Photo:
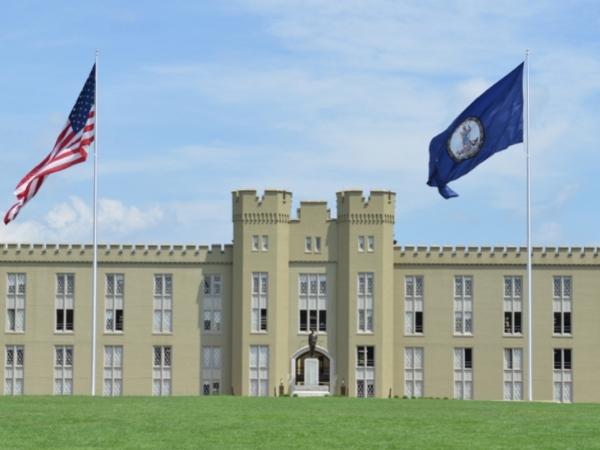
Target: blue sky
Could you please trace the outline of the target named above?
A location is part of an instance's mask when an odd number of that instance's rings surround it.
[[[335,216],[335,192],[346,188],[387,189],[397,192],[395,237],[399,244],[450,245],[516,245],[525,243],[525,161],[523,145],[516,145],[490,159],[469,175],[450,184],[461,197],[445,201],[426,183],[429,140],[451,122],[472,100],[522,61],[525,48],[531,48],[531,140],[533,175],[534,244],[542,245],[598,245],[600,216],[595,201],[599,193],[600,57],[600,4],[596,2],[424,1],[234,0],[230,1],[54,2],[29,1],[5,2],[0,20],[0,141],[0,208],[8,209],[14,201],[12,192],[19,179],[49,152],[91,68],[96,47],[101,50],[99,66],[100,242],[211,244],[231,242],[230,191],[241,188],[282,188],[294,192],[294,211],[300,200],[327,200]],[[91,162],[51,176],[14,223],[0,228],[0,242],[89,242],[91,238]]]

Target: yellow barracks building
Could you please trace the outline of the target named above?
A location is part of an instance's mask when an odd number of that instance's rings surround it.
[[[251,189],[232,192],[233,245],[112,245],[99,247],[96,395],[299,395],[400,396],[492,400],[524,400],[528,389],[526,251],[524,247],[396,247],[394,237],[395,193],[346,191],[337,193],[337,216],[332,218],[325,202],[301,202],[296,215],[291,215],[292,193],[269,189],[261,196]],[[2,392],[6,395],[91,394],[92,246],[0,244],[0,290],[3,294],[4,330],[0,337],[3,359]],[[533,249],[533,395],[535,401],[600,401],[600,259],[597,247]],[[305,360],[309,355],[308,334],[314,329],[318,337],[313,357],[318,359],[318,383],[305,384]]]

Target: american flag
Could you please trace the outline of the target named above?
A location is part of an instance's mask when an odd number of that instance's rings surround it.
[[[3,223],[7,224],[16,218],[22,207],[32,198],[36,195],[48,175],[65,169],[71,166],[86,161],[88,154],[87,149],[94,140],[95,132],[95,65],[94,65],[76,102],[68,117],[67,123],[60,133],[52,150],[43,160],[21,179],[14,192],[18,201],[6,212]]]

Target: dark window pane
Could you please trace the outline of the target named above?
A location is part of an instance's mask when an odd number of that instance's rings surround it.
[[[363,367],[365,364],[365,350],[363,346],[357,348],[357,364],[359,367]]]
[[[210,395],[210,384],[208,383],[204,383],[203,386],[203,395]]]
[[[267,330],[267,310],[266,308],[260,310],[260,330]]]
[[[423,333],[423,312],[416,312],[415,315],[415,332],[418,333]]]
[[[319,312],[319,331],[325,332],[326,331],[327,313],[326,311],[322,310],[320,311]]]
[[[559,312],[555,312],[553,316],[554,318],[554,333],[558,334],[562,333],[562,320],[561,313]]]
[[[472,349],[470,348],[465,348],[464,351],[464,365],[465,369],[472,369]]]
[[[563,332],[566,333],[570,334],[571,332],[571,314],[570,312],[567,312],[563,313]]]
[[[307,311],[305,310],[301,310],[300,313],[300,331],[308,331],[307,316]]]
[[[572,360],[571,349],[564,349],[563,351],[564,359],[564,363],[563,368],[566,369],[571,369],[572,367]]]
[[[75,310],[69,309],[67,310],[66,311],[66,330],[73,330],[74,326],[74,311]]]
[[[116,330],[118,331],[122,331],[123,329],[123,310],[116,310]]]
[[[554,349],[554,369],[560,369],[562,368],[561,353],[561,349]]]
[[[310,324],[310,330],[317,330],[317,312],[316,310],[312,310],[309,312]]]
[[[504,332],[507,333],[511,333],[513,332],[512,323],[512,313],[510,312],[505,312],[504,315]]]
[[[367,366],[370,367],[374,367],[375,363],[374,362],[374,347],[372,346],[367,346]]]
[[[522,331],[522,313],[520,312],[515,312],[514,315],[514,332],[517,333],[521,333]]]
[[[58,309],[57,311],[56,309],[56,329],[59,330],[63,330],[64,328],[64,318],[63,311],[62,309]]]

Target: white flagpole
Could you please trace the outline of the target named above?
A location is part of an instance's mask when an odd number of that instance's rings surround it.
[[[95,397],[96,389],[96,351],[97,301],[97,192],[98,188],[97,175],[97,154],[98,132],[98,78],[98,59],[99,51],[96,49],[95,60],[95,97],[94,101],[95,109],[95,135],[94,144],[93,167],[93,242],[92,293],[92,329],[91,386],[91,395]]]
[[[532,297],[532,247],[531,236],[532,232],[531,207],[531,169],[529,143],[529,122],[530,118],[529,83],[529,50],[527,49],[525,53],[525,68],[526,72],[525,93],[525,109],[524,132],[524,140],[526,152],[527,188],[527,273],[528,316],[528,400],[533,402],[533,320]]]

